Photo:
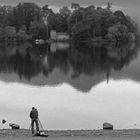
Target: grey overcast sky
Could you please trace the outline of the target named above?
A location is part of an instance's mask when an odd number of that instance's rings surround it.
[[[20,2],[32,2],[36,3],[40,5],[44,5],[45,4],[59,6],[69,5],[73,2],[78,3],[82,5],[103,5],[108,1],[112,2],[115,5],[140,5],[140,0],[0,0],[0,5],[7,4],[5,5],[10,4],[15,5]]]

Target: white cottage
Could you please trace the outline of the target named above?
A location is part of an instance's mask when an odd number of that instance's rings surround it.
[[[67,34],[62,32],[60,33],[61,32],[58,33],[54,30],[53,29],[50,33],[50,36],[52,40],[59,41],[65,41],[70,39],[70,36]]]

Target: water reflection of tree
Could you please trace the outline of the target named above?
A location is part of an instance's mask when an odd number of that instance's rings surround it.
[[[15,49],[15,50],[16,51],[11,54],[6,54],[8,53],[5,49],[0,51],[4,52],[2,54],[1,52],[0,59],[1,57],[0,62],[0,68],[1,72],[8,73],[17,73],[19,76],[21,80],[23,77],[28,80],[29,80],[33,77],[37,75],[39,72],[40,74],[41,68],[41,60],[37,61],[37,57],[36,59],[32,59],[32,55],[30,51],[28,50],[27,50],[24,52],[20,51],[19,49]]]
[[[30,51],[29,53],[28,51],[24,54],[20,54],[22,53],[18,50],[17,49],[15,54],[16,55],[14,55],[9,58],[9,62],[8,66],[11,67],[12,70],[19,75],[19,76],[21,80],[23,76],[24,77],[29,80],[30,80],[31,77],[36,75],[37,74],[36,71],[34,63],[31,59]]]
[[[69,60],[73,70],[73,73],[72,78],[76,78],[80,76],[81,74],[92,75],[92,77],[95,73],[97,75],[101,73],[107,73],[111,71],[112,70],[117,70],[117,71],[122,69],[125,65],[129,65],[129,64],[134,57],[136,57],[137,51],[137,49],[135,48],[132,50],[130,50],[128,46],[124,46],[123,49],[122,47],[116,49],[116,50],[111,51],[117,55],[114,57],[110,56],[107,49],[105,47],[99,48],[97,48],[93,51],[95,52],[86,53],[75,49],[73,50],[72,48],[70,55]]]
[[[67,51],[57,51],[57,53],[52,53],[48,54],[48,60],[50,69],[53,70],[55,68],[59,68],[61,72],[65,73],[66,75],[69,70],[69,60],[68,62],[69,58],[68,59],[69,56],[69,52]]]
[[[28,80],[29,81],[36,76],[40,74],[42,74],[46,77],[53,72],[54,69],[59,69],[61,73],[65,74],[66,75],[70,72],[72,71],[71,75],[71,79],[78,79],[82,74],[91,76],[103,74],[107,74],[106,75],[108,79],[112,70],[119,71],[125,66],[130,64],[128,63],[137,56],[138,51],[136,46],[130,47],[129,45],[121,47],[115,48],[111,51],[106,49],[106,47],[98,48],[93,49],[95,50],[89,51],[84,51],[84,52],[79,49],[80,46],[76,48],[77,47],[72,47],[64,51],[60,50],[62,51],[57,50],[56,52],[51,52],[49,48],[50,46],[46,44],[45,45],[38,47],[32,46],[34,47],[30,47],[25,50],[21,50],[17,48],[13,49],[14,51],[10,53],[5,48],[1,48],[0,51],[0,72],[9,73],[16,73],[19,75],[20,79],[24,78]]]
[[[16,50],[16,54],[15,55],[10,57],[9,61],[8,66],[12,68],[10,69],[13,69],[14,72],[17,72],[21,80],[22,78],[22,76],[24,72],[24,58],[20,52],[18,51],[20,50]]]

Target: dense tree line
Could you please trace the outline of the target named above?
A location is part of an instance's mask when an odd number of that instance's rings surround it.
[[[72,41],[75,46],[85,42],[85,46],[91,46],[89,47],[97,46],[99,47],[108,43],[111,42],[116,45],[121,42],[135,41],[135,38],[137,29],[137,25],[130,17],[126,15],[120,10],[115,12],[111,11],[111,4],[107,2],[107,7],[105,8],[100,7],[96,7],[92,5],[87,7],[82,7],[78,4],[74,3],[71,4],[72,11],[67,6],[61,7],[58,13],[54,13],[52,9],[50,9],[48,5],[44,5],[43,7],[39,7],[39,6],[33,3],[19,3],[16,7],[10,6],[0,6],[0,41],[14,40],[20,42],[28,40],[34,38],[48,39],[50,35],[50,30],[55,30],[58,32],[67,32],[71,37]]]
[[[49,38],[49,37],[50,30],[55,30],[59,32],[66,32],[68,28],[68,24],[67,20],[71,12],[68,8],[69,7],[65,7],[61,8],[59,13],[54,13],[53,10],[48,7],[48,5],[42,6],[44,7],[39,7],[39,6],[33,3],[19,3],[18,5],[14,7],[12,6],[4,6],[0,7],[0,35],[1,33],[0,40],[2,41],[6,40],[6,42],[9,38],[13,40],[15,39],[19,41],[20,39],[27,40],[31,38],[31,37],[36,38],[40,38],[45,39]]]
[[[87,51],[87,45],[89,49],[94,46],[96,47],[100,47],[107,44],[112,42],[113,47],[119,45],[117,44],[135,41],[137,32],[137,25],[130,17],[126,15],[121,11],[120,10],[118,11],[112,12],[110,8],[110,5],[108,5],[107,8],[98,7],[90,6],[83,8],[84,7],[80,7],[73,12],[69,21],[69,27],[68,29],[74,43],[74,45],[81,46],[84,42],[85,46],[85,47]]]

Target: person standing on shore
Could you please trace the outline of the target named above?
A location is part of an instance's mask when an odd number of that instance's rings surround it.
[[[34,134],[34,122],[36,125],[36,130],[38,134],[39,131],[39,127],[38,116],[38,112],[36,108],[34,107],[33,106],[31,111],[30,111],[31,125],[32,134]]]

